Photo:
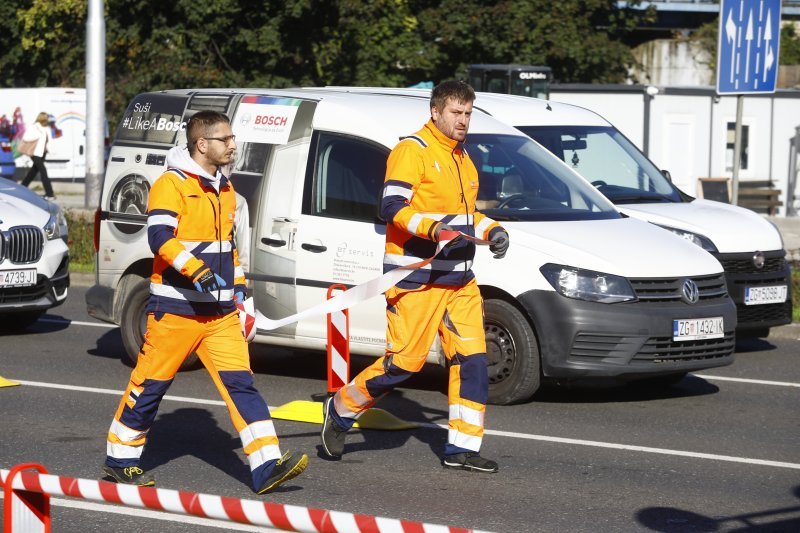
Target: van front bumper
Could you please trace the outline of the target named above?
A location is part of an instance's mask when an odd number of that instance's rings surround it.
[[[792,323],[792,288],[790,263],[785,259],[786,254],[785,250],[775,251],[763,252],[764,264],[761,268],[755,267],[754,260],[757,252],[714,254],[723,266],[728,291],[737,308],[737,332],[742,333],[752,330],[760,330]],[[755,305],[749,305],[744,302],[747,288],[767,287],[775,286],[787,286],[787,298],[786,302]]]
[[[730,298],[720,298],[691,305],[680,302],[602,304],[564,297],[553,291],[535,291],[523,293],[519,300],[535,324],[541,356],[543,376],[553,378],[574,379],[586,377],[628,377],[633,378],[682,373],[727,365],[733,362],[735,348],[736,306]],[[720,338],[688,341],[673,341],[673,320],[718,317],[723,317],[724,337]]]

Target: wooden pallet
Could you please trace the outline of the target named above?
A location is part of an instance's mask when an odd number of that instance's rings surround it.
[[[738,188],[738,205],[760,213],[767,214],[773,216],[777,214],[778,208],[784,205],[780,198],[782,190],[773,187],[772,182],[768,180],[759,180],[757,181],[740,181]]]

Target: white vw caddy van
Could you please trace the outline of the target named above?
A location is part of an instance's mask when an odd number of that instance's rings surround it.
[[[494,116],[516,127],[549,150],[593,184],[625,214],[651,222],[671,231],[696,244],[714,255],[724,267],[728,290],[736,304],[738,320],[737,336],[767,336],[771,327],[787,324],[792,322],[791,275],[780,233],[768,220],[750,210],[729,204],[694,198],[680,190],[632,143],[610,123],[598,114],[579,106],[516,96],[480,93],[478,97],[479,106]]]
[[[735,306],[727,293],[721,265],[713,256],[670,232],[618,212],[611,202],[569,167],[522,133],[482,112],[474,112],[466,147],[480,172],[479,209],[506,226],[512,243],[506,258],[497,261],[484,246],[479,248],[473,267],[484,296],[491,402],[508,403],[526,400],[539,388],[542,377],[564,379],[588,377],[652,378],[667,382],[691,371],[730,364],[734,355]],[[200,109],[216,109],[230,115],[239,151],[231,179],[248,201],[252,231],[249,277],[257,308],[269,318],[279,319],[323,302],[330,284],[358,285],[382,274],[385,223],[377,218],[386,158],[400,137],[416,132],[430,116],[428,102],[418,98],[311,90],[202,90],[148,92],[135,97],[124,115],[112,147],[96,221],[99,229],[96,283],[86,295],[90,315],[120,324],[128,355],[135,360],[141,343],[152,258],[146,240],[146,204],[149,188],[164,169],[165,154],[174,144],[185,142],[184,123]],[[379,295],[350,309],[350,341],[352,353],[383,356],[385,340],[385,300]],[[270,331],[258,331],[256,342],[323,350],[327,341],[324,315]],[[428,360],[442,362],[436,345]]]

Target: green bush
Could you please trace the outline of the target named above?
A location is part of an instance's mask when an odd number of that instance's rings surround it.
[[[94,272],[95,264],[95,253],[93,241],[94,229],[93,225],[94,223],[92,213],[80,210],[65,209],[65,214],[68,225],[68,244],[70,252],[70,270],[74,272]]]

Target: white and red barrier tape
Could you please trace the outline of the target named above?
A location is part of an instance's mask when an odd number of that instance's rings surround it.
[[[405,532],[468,533],[474,530],[418,522],[302,507],[150,487],[140,487],[107,482],[22,471],[11,478],[11,489],[17,491],[21,490],[51,495],[57,495],[129,506],[275,528],[290,531],[316,533],[358,533]],[[5,484],[9,478],[10,470],[0,469],[0,479]],[[10,524],[6,524],[6,531],[13,533]]]
[[[408,276],[412,271],[423,267],[432,262],[445,246],[457,238],[463,238],[480,245],[488,245],[492,243],[457,231],[442,231],[435,254],[430,258],[408,265],[400,266],[376,278],[367,281],[349,289],[320,304],[290,316],[274,320],[267,317],[257,310],[255,323],[258,330],[272,330],[314,316],[331,313],[352,307],[352,306],[384,293],[390,288]]]

